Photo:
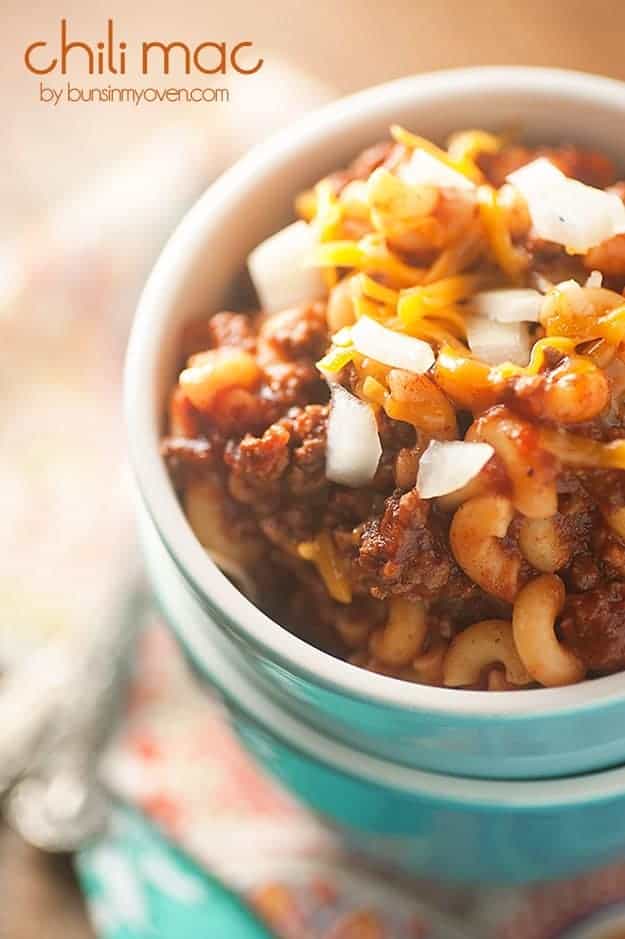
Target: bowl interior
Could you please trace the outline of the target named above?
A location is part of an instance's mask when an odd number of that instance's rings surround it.
[[[128,351],[126,382],[126,408],[131,456],[142,497],[166,545],[190,582],[238,632],[281,665],[348,693],[414,708],[425,707],[450,713],[513,714],[574,708],[623,696],[625,685],[618,674],[569,688],[493,694],[423,687],[359,670],[310,647],[262,614],[219,573],[194,537],[179,506],[158,451],[165,397],[174,380],[178,359],[177,342],[182,324],[198,316],[223,309],[241,287],[246,254],[261,240],[292,219],[294,195],[386,134],[390,123],[400,123],[439,142],[459,128],[520,129],[524,140],[579,143],[603,150],[625,165],[625,87],[618,82],[571,72],[544,69],[486,68],[451,71],[404,79],[337,102],[309,116],[258,147],[226,173],[199,200],[170,239],[148,281],[139,306]]]

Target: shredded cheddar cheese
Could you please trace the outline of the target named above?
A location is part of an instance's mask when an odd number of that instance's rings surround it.
[[[491,251],[497,263],[514,284],[520,282],[523,271],[527,265],[526,261],[518,251],[513,247],[511,236],[496,192],[491,186],[482,186],[478,191],[478,203],[480,211],[480,215]]]
[[[522,197],[507,183],[499,189],[487,182],[477,163],[481,154],[497,155],[507,143],[504,137],[479,130],[462,131],[451,137],[447,150],[395,124],[390,135],[399,146],[385,162],[373,165],[368,176],[348,180],[342,189],[323,181],[300,197],[298,208],[318,230],[318,242],[308,263],[322,268],[330,284],[339,283],[349,303],[349,317],[367,317],[391,330],[429,343],[437,357],[431,373],[440,390],[457,406],[476,411],[498,402],[506,384],[520,378],[534,378],[549,370],[553,352],[560,353],[560,374],[592,382],[595,372],[625,341],[625,303],[620,295],[593,284],[582,285],[569,281],[546,290],[538,324],[523,328],[530,347],[528,365],[525,357],[512,361],[482,361],[471,351],[470,342],[485,355],[488,348],[516,351],[515,340],[507,341],[506,328],[510,336],[523,333],[514,319],[494,324],[489,336],[487,318],[477,323],[471,300],[480,290],[533,285],[527,276],[531,255],[520,246],[531,225]],[[416,400],[399,400],[389,385],[389,368],[357,353],[348,327],[335,334],[330,349],[317,365],[325,374],[337,376],[351,363],[354,393],[395,420],[411,423],[423,432],[449,433],[450,416],[436,420]],[[445,188],[445,169],[436,185],[409,181],[417,177],[400,172],[419,149],[449,169],[465,176],[473,185]],[[601,465],[620,460],[620,450],[580,444],[586,460]],[[577,443],[561,436],[554,438],[560,450],[578,447]],[[489,343],[485,349],[477,342],[476,324]]]
[[[502,148],[505,142],[503,137],[480,130],[468,130],[453,134],[449,140],[447,152],[451,160],[458,165],[466,161],[474,163],[480,153],[498,153]]]
[[[481,181],[482,175],[472,159],[463,158],[456,161],[448,152],[440,148],[427,139],[410,132],[399,125],[392,125],[390,131],[394,140],[409,150],[421,149],[449,167],[475,181]]]
[[[483,283],[483,279],[478,275],[465,274],[449,277],[428,285],[403,290],[400,295],[397,310],[399,318],[406,327],[411,327],[423,317],[444,309],[470,297]]]

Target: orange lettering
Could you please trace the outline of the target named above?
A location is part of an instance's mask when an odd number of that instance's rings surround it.
[[[159,48],[163,53],[163,68],[164,74],[168,75],[170,68],[170,54],[173,48],[179,48],[183,50],[185,55],[185,74],[189,75],[191,66],[191,57],[189,48],[183,42],[174,42],[166,44],[159,42],[154,42],[148,43],[144,42],[142,45],[142,74],[147,74],[149,70],[148,59],[148,53],[153,48]]]
[[[239,43],[231,50],[230,60],[234,69],[240,73],[247,74],[251,74],[256,72],[261,68],[264,63],[264,59],[260,58],[257,62],[256,65],[250,68],[245,68],[237,63],[237,56],[241,48],[246,47],[252,47],[253,43],[248,41]]]
[[[196,68],[201,72],[205,74],[215,74],[219,72],[225,74],[227,70],[226,45],[224,42],[218,43],[208,41],[198,45],[194,52],[193,61]],[[219,53],[219,63],[213,68],[203,67],[199,59],[200,53],[207,48],[216,49]]]
[[[77,41],[67,43],[67,20],[62,18],[61,23],[61,74],[67,74],[67,55],[72,49],[79,48],[87,52],[89,60],[89,66],[88,71],[90,75],[94,73],[94,59],[93,52],[88,44]]]
[[[53,59],[50,65],[46,68],[38,68],[31,63],[31,53],[37,48],[42,47],[46,47],[48,43],[41,41],[32,44],[25,50],[24,59],[27,68],[33,73],[41,75],[50,73],[57,66],[57,58]]]

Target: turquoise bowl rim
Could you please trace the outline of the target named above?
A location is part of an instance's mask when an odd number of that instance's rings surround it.
[[[194,672],[216,692],[231,713],[243,717],[245,721],[271,736],[290,750],[357,781],[365,780],[374,784],[416,795],[424,801],[444,805],[480,807],[498,813],[523,810],[552,812],[560,808],[619,800],[625,804],[625,766],[572,776],[535,780],[500,780],[451,775],[415,769],[354,748],[339,740],[329,737],[283,708],[242,675],[228,652],[228,641],[216,631],[211,635],[191,617],[175,617],[162,596],[157,597],[165,615],[173,624],[175,633]]]

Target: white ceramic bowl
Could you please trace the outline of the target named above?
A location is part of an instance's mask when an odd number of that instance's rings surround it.
[[[208,629],[215,621],[228,637],[252,680],[264,686],[285,706],[324,733],[390,759],[424,769],[472,776],[515,778],[563,775],[614,765],[625,758],[625,677],[619,674],[565,688],[502,693],[471,692],[419,686],[357,669],[307,645],[259,611],[217,570],[195,538],[178,503],[159,452],[165,397],[175,379],[180,328],[191,318],[223,308],[243,268],[247,254],[262,239],[292,219],[293,195],[386,134],[390,123],[398,122],[440,141],[454,129],[476,126],[495,129],[513,124],[521,126],[528,141],[575,142],[604,150],[625,164],[625,85],[580,73],[544,69],[479,68],[406,78],[341,100],[309,116],[252,151],[206,191],[172,236],[150,277],[140,303],[129,346],[126,380],[126,408],[131,454],[141,499],[154,524],[146,538],[162,540],[182,580],[194,589]]]

